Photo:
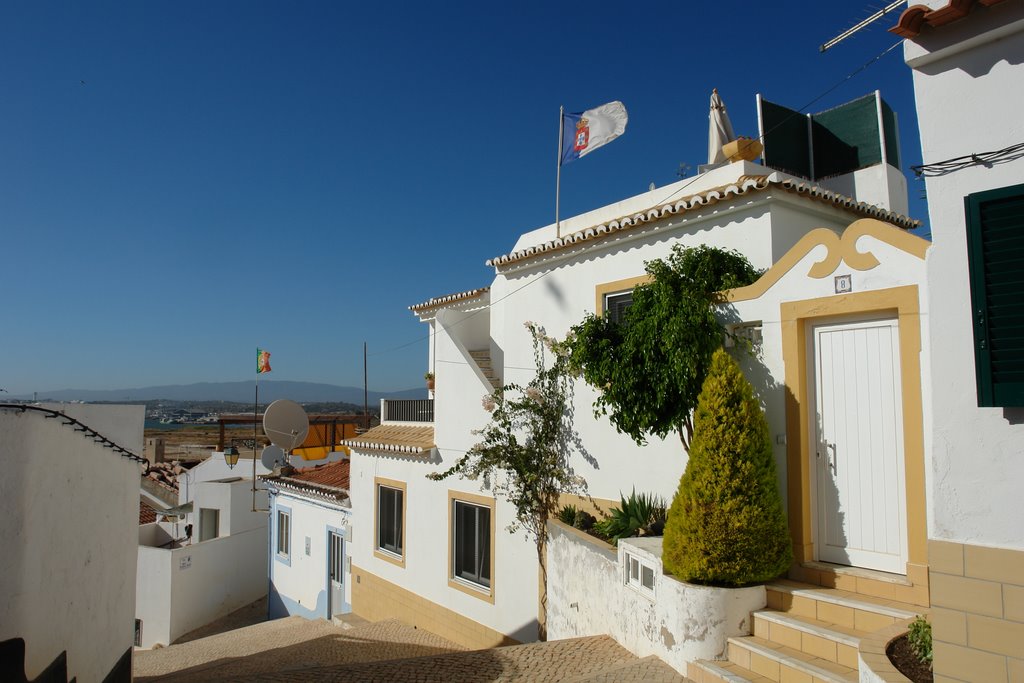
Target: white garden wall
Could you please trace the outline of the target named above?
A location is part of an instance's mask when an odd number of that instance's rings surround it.
[[[548,636],[552,640],[603,634],[611,635],[618,643],[639,657],[655,655],[685,675],[687,661],[724,658],[727,638],[750,634],[751,612],[766,607],[767,595],[763,586],[736,589],[716,588],[684,583],[664,574],[661,562],[661,537],[620,540],[618,550],[556,521],[549,524],[550,535],[547,552],[548,603],[547,614]],[[641,558],[655,569],[654,594],[646,594],[627,584],[623,556],[628,553]]]
[[[138,601],[136,616],[143,621],[141,647],[148,648],[156,644],[167,645],[186,633],[259,599],[267,590],[267,533],[265,528],[258,528],[171,550],[147,547],[138,547]]]

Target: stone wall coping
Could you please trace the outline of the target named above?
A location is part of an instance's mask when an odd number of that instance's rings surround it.
[[[890,661],[886,653],[889,643],[907,633],[912,619],[903,619],[861,638],[858,651],[859,679],[860,683],[911,683],[909,679],[897,670]]]

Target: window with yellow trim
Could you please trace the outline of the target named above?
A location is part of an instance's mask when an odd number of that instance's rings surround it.
[[[453,570],[454,577],[486,589],[491,587],[491,509],[485,506],[477,505],[459,500],[453,500]]]
[[[404,551],[404,539],[403,535],[404,515],[404,490],[380,484],[379,483],[377,499],[378,504],[377,517],[377,542],[375,547],[379,550],[402,558]]]

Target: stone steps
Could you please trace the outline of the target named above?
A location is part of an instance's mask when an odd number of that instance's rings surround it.
[[[493,367],[489,350],[470,350],[469,353],[485,377],[494,389],[499,389],[502,385],[501,381]]]
[[[873,632],[914,616],[922,611],[921,607],[887,598],[789,580],[779,580],[766,586],[768,607],[752,614],[753,635],[729,638],[727,648],[728,661],[699,661],[691,664],[686,674],[696,683],[754,683],[798,681],[804,683],[848,683],[858,680],[858,650],[861,639]]]
[[[767,586],[768,607],[775,610],[787,612],[867,632],[875,631],[903,619],[912,618],[921,612],[922,608],[915,605],[839,589],[820,587],[786,580],[772,583]]]
[[[858,669],[819,657],[807,652],[788,647],[753,636],[729,639],[729,661],[741,668],[764,677],[771,681],[795,680],[820,681],[828,683],[856,683],[858,676]]]

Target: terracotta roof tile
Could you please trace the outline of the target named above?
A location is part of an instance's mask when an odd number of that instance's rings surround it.
[[[349,486],[350,462],[346,459],[336,462],[299,469],[287,477],[288,479],[341,489],[348,490]]]
[[[374,428],[356,437],[342,442],[347,446],[362,450],[399,453],[417,455],[428,453],[434,446],[434,430],[432,426],[405,425],[385,424]]]
[[[415,312],[420,312],[440,307],[457,302],[466,301],[478,298],[489,292],[490,287],[484,287],[466,291],[429,299],[428,301],[410,306],[409,310]]]
[[[154,523],[157,521],[157,515],[156,510],[148,505],[144,501],[140,500],[139,507],[139,525]]]
[[[334,502],[347,503],[349,499],[349,484],[350,462],[347,458],[336,462],[295,470],[286,475],[260,476],[258,478],[277,488],[306,495],[315,498]]]
[[[586,243],[598,242],[625,231],[640,227],[672,215],[700,209],[722,201],[775,188],[834,206],[860,216],[878,219],[905,229],[911,229],[919,225],[919,221],[889,210],[844,196],[809,182],[794,180],[773,173],[769,175],[754,175],[742,176],[735,183],[703,191],[697,194],[584,229],[554,240],[515,251],[486,261],[486,265],[498,268],[533,259],[549,253],[577,246],[590,246]]]
[[[986,7],[1001,3],[1004,0],[950,0],[945,6],[933,9],[923,5],[913,5],[904,10],[900,16],[896,26],[888,30],[904,38],[911,39],[917,37],[925,25],[932,27],[937,27],[951,23],[964,17],[977,5]]]

